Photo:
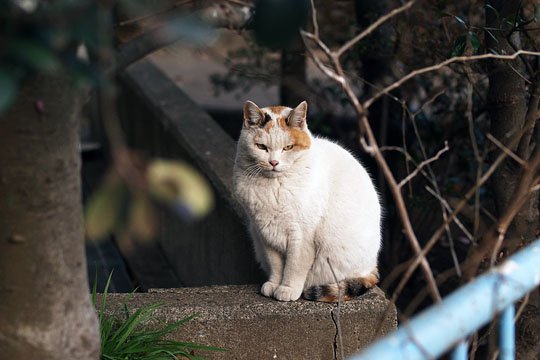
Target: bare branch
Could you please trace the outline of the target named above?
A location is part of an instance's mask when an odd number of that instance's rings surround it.
[[[311,0],[311,7],[312,17],[313,33],[315,37],[319,38],[319,29],[317,17],[317,13],[316,8],[314,4],[314,0]]]
[[[314,58],[315,64],[326,74],[332,74],[331,78],[339,84],[352,104],[357,116],[361,131],[359,142],[363,146],[364,150],[374,157],[386,179],[395,201],[397,210],[403,226],[405,234],[411,246],[418,257],[429,288],[434,301],[441,302],[441,297],[432,272],[429,263],[421,251],[421,247],[414,232],[404,200],[395,178],[378,146],[377,142],[372,129],[370,125],[363,106],[355,94],[345,75],[337,53],[331,53],[330,58],[334,66],[335,74],[326,69],[320,60],[315,60],[317,56],[313,51],[308,50],[310,55]],[[317,42],[322,42],[319,37],[313,36]],[[304,35],[304,39],[308,38]]]
[[[492,135],[489,133],[485,136],[493,143],[510,157],[520,164],[523,168],[527,166],[527,162],[522,159],[517,155],[510,149],[503,144]]]
[[[395,89],[399,87],[404,83],[417,76],[422,74],[438,70],[453,63],[476,61],[488,59],[513,60],[521,55],[540,56],[540,52],[536,52],[523,50],[520,50],[510,55],[486,54],[470,56],[465,56],[453,57],[438,64],[418,69],[413,71],[381,90],[363,103],[364,109],[368,109],[377,99]]]
[[[448,211],[450,213],[454,212],[453,211],[450,205],[447,200],[443,198],[440,194],[438,194],[432,189],[428,186],[426,186],[425,189],[440,201],[443,205]],[[474,242],[474,240],[473,236],[469,231],[463,224],[460,219],[456,216],[453,220],[455,223],[462,231],[469,241]],[[459,270],[456,271],[459,273]]]
[[[531,95],[530,97],[524,124],[525,133],[519,144],[518,149],[518,154],[522,159],[527,159],[530,151],[531,144],[531,140],[534,129],[538,119],[540,118],[539,108],[540,96],[540,75],[537,75],[531,88]]]
[[[307,37],[317,42],[316,39],[312,39],[313,34],[301,31],[301,35],[304,42],[306,48],[312,59],[315,63],[318,68],[328,77],[340,84],[345,80],[332,70],[328,66],[324,65],[320,58],[316,55],[312,48],[307,44]]]
[[[398,188],[401,188],[421,171],[423,167],[439,159],[442,154],[449,150],[448,144],[446,140],[445,142],[445,146],[440,150],[432,157],[428,159],[421,162],[416,168],[413,172],[412,172],[398,184],[397,183]]]
[[[415,2],[415,0],[411,0],[400,7],[395,9],[383,16],[378,19],[364,30],[346,43],[342,47],[335,52],[338,58],[360,41],[369,35],[385,22],[389,20],[395,16],[409,9]]]

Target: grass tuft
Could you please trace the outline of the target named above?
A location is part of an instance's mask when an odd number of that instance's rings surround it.
[[[212,351],[225,351],[224,349],[187,342],[182,342],[164,339],[196,316],[190,316],[170,324],[162,323],[157,328],[149,329],[144,325],[161,305],[155,304],[145,306],[132,313],[125,303],[123,316],[109,316],[105,314],[107,297],[112,274],[111,272],[106,284],[98,311],[101,339],[101,360],[174,360],[185,358],[192,360],[203,360],[202,356],[194,355],[193,351],[197,350]],[[95,308],[97,304],[97,274],[92,291],[92,301]]]

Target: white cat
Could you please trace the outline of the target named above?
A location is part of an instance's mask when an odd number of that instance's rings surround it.
[[[347,300],[358,295],[378,282],[377,258],[381,242],[381,212],[378,195],[368,174],[359,162],[347,151],[333,142],[312,136],[306,125],[307,103],[303,102],[294,109],[277,105],[260,109],[254,102],[247,101],[244,106],[244,123],[238,143],[233,178],[235,196],[245,209],[249,219],[249,229],[253,240],[256,258],[270,278],[261,287],[261,294],[283,301],[297,300],[303,294],[306,299],[331,302],[338,301],[338,289],[341,289],[341,300]]]

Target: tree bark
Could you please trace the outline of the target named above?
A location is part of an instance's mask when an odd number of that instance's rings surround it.
[[[493,60],[488,67],[489,73],[488,112],[491,121],[490,132],[498,139],[512,150],[516,152],[518,143],[510,146],[509,142],[513,135],[521,131],[524,125],[527,111],[526,85],[522,74],[526,74],[523,62],[519,59],[511,62]],[[515,31],[508,37],[511,27],[503,19],[514,19],[519,10],[520,1],[490,0],[485,2],[498,11],[498,16],[490,7],[486,7],[486,28],[502,28],[502,31],[491,31],[495,38],[486,35],[486,47],[502,54],[510,54],[516,51],[520,45],[519,32]],[[512,195],[521,175],[521,166],[511,159],[507,159],[494,174],[491,185],[498,214],[502,214],[512,201]],[[511,243],[528,243],[534,239],[539,217],[538,206],[538,195],[533,195],[524,205],[515,218],[513,223],[508,232],[507,237]]]
[[[306,58],[304,45],[300,36],[297,36],[287,48],[281,50],[281,68],[280,91],[280,104],[291,107],[295,107],[304,100],[307,100],[308,94],[306,72]]]
[[[86,270],[80,179],[80,160],[78,148],[79,111],[81,104],[81,91],[72,86],[67,76],[40,74],[23,83],[15,103],[0,120],[0,345],[2,359],[99,359],[99,334],[96,314],[90,300]]]

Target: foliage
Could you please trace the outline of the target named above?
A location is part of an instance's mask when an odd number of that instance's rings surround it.
[[[119,176],[116,170],[111,171],[102,184],[92,196],[86,208],[85,216],[86,232],[89,239],[98,240],[113,232],[121,232],[126,231],[140,240],[150,240],[155,237],[157,230],[157,223],[156,204],[164,205],[185,220],[191,220],[203,217],[212,210],[214,202],[212,189],[206,180],[192,167],[180,161],[156,159],[142,166],[142,176],[144,184],[138,188],[125,182],[125,178]]]
[[[154,304],[142,307],[134,312],[130,311],[128,307],[124,304],[124,317],[120,318],[107,315],[106,308],[107,296],[112,274],[108,278],[98,311],[98,315],[100,327],[101,343],[100,360],[163,360],[183,358],[198,360],[205,358],[193,354],[193,350],[214,351],[224,351],[224,349],[187,342],[181,342],[164,339],[196,316],[190,316],[170,324],[161,324],[153,331],[144,326],[159,308],[160,304]],[[95,308],[97,305],[97,281],[95,281],[92,293],[92,302]]]
[[[104,52],[108,54],[115,35],[107,30],[108,25],[112,23],[111,9],[104,8],[105,3],[88,0],[73,1],[69,0],[46,1],[32,0],[0,0],[0,115],[15,101],[19,85],[25,78],[35,73],[63,71],[68,73],[76,83],[94,86],[106,83],[106,69],[98,60]],[[183,43],[206,44],[214,39],[215,31],[195,16],[180,16],[167,19],[158,36],[166,36],[170,38],[181,39]],[[131,14],[146,14],[155,12],[161,7],[144,0],[128,1],[122,0],[115,2],[116,16],[119,12]]]
[[[66,69],[71,72],[76,80],[91,83],[96,78],[95,69],[85,60],[76,56],[77,44],[86,44],[90,52],[96,50],[97,42],[94,29],[96,23],[97,11],[96,2],[90,1],[57,1],[53,2],[31,1],[13,1],[5,0],[0,2],[0,72],[0,113],[4,112],[15,99],[19,83],[27,76],[39,72],[50,72]]]

